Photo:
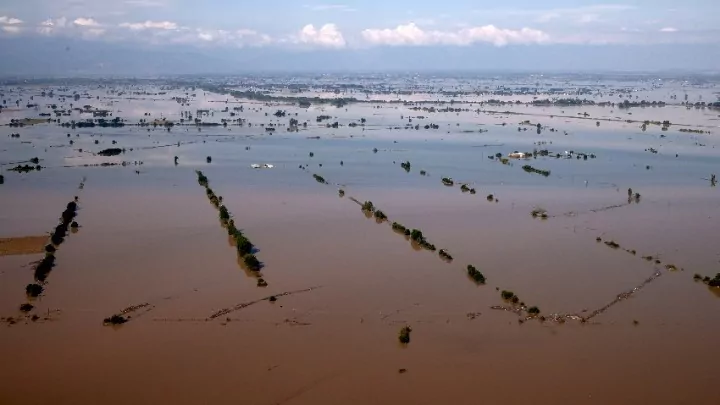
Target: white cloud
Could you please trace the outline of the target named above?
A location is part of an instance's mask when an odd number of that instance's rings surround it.
[[[101,28],[92,28],[83,32],[83,36],[93,38],[91,37],[96,37],[104,35],[106,32],[106,30]]]
[[[21,31],[21,27],[20,27],[13,25],[2,26],[2,31],[3,31],[10,34],[15,34],[20,32]]]
[[[665,33],[672,33],[680,31],[676,28],[672,27],[665,27],[663,28],[662,28],[658,31]]]
[[[16,25],[21,24],[24,22],[22,20],[15,18],[4,16],[0,16],[0,24],[7,25]]]
[[[541,31],[528,28],[523,28],[519,30],[503,29],[490,25],[466,28],[456,31],[425,31],[413,23],[400,25],[393,29],[367,29],[362,32],[363,39],[372,44],[385,45],[468,45],[476,43],[491,43],[497,46],[504,46],[510,44],[520,44],[543,43],[549,41],[549,36]]]
[[[353,8],[346,5],[340,4],[318,4],[316,5],[303,5],[304,8],[310,9],[314,11],[336,11],[353,12],[358,10]]]
[[[142,23],[123,23],[119,24],[119,27],[126,28],[131,29],[129,30],[139,31],[147,29],[172,30],[176,30],[180,27],[175,22],[165,21],[149,21],[149,20]]]
[[[91,18],[78,18],[73,21],[73,25],[84,27],[97,27],[101,25],[98,22]]]
[[[130,6],[143,7],[162,7],[166,6],[166,3],[162,1],[154,0],[126,0],[124,3]]]
[[[568,20],[584,24],[600,21],[601,19],[600,14],[614,13],[636,9],[635,6],[619,4],[600,4],[573,8],[562,8],[540,11],[535,21],[541,23],[546,23],[555,20]]]
[[[320,46],[324,47],[341,48],[345,47],[346,42],[341,32],[340,32],[335,24],[325,24],[318,30],[311,24],[307,24],[295,37],[295,42],[312,45]]]
[[[65,17],[61,17],[54,20],[52,19],[47,19],[41,23],[37,30],[40,34],[49,35],[53,34],[56,30],[65,28],[67,24],[67,20]]]
[[[169,39],[172,43],[195,44],[202,44],[225,45],[241,47],[248,46],[262,46],[274,42],[270,36],[247,29],[242,29],[231,31],[227,30],[209,29],[197,29],[193,30],[185,30],[173,31],[176,35]]]

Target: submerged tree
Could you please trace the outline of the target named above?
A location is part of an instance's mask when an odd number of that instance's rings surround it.
[[[410,342],[410,334],[412,330],[409,326],[404,326],[406,327],[401,328],[398,337],[400,343],[407,344]]]

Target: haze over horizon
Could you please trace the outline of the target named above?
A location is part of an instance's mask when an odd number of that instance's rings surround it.
[[[541,4],[528,0],[503,3],[485,1],[453,0],[441,3],[421,3],[404,0],[390,2],[349,0],[336,3],[277,0],[258,2],[211,0],[201,3],[184,0],[33,0],[22,2],[0,0],[0,75],[171,74],[312,71],[462,70],[565,71],[653,71],[673,70],[717,72],[720,61],[720,1],[692,0],[681,3],[668,0],[630,0],[618,2],[552,0]]]

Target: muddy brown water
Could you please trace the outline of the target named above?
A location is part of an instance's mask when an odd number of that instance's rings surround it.
[[[523,173],[520,164],[503,166],[474,151],[458,134],[453,142],[393,144],[379,136],[372,140],[244,139],[134,152],[124,159],[143,159],[147,165],[137,168],[54,168],[35,174],[6,176],[0,203],[0,237],[47,234],[54,227],[59,211],[76,195],[80,196],[79,229],[62,244],[42,295],[31,302],[38,320],[24,318],[18,307],[26,301],[25,285],[33,282],[31,262],[43,255],[0,256],[0,365],[0,404],[149,404],[153,403],[282,404],[451,403],[556,404],[716,404],[716,342],[720,340],[720,294],[691,279],[694,273],[712,276],[718,271],[718,191],[698,180],[718,156],[705,149],[684,167],[672,159],[609,148],[594,162],[539,160],[531,164],[554,171],[548,179]],[[194,169],[202,169],[235,218],[236,224],[256,244],[268,287],[259,289],[253,276],[242,270],[215,210],[196,181]],[[586,323],[519,322],[517,314],[489,309],[503,303],[498,290],[513,290],[527,305],[537,305],[543,314],[592,312],[647,279],[659,267],[663,274],[636,294]],[[350,197],[371,201],[394,221],[422,230],[430,242],[454,255],[453,263],[445,263],[436,254],[415,249],[389,226],[366,218]],[[314,287],[321,288],[257,303],[208,321],[216,311],[272,295]],[[149,303],[149,311],[137,310],[123,326],[104,326],[102,320],[130,306]],[[442,186],[440,178],[447,175],[470,182],[479,190],[475,196]],[[627,186],[643,194],[640,203],[592,213],[598,208],[627,203]],[[471,263],[487,276],[488,285],[476,286],[465,274]],[[311,173],[345,185],[346,197],[338,198],[336,186],[317,184]],[[406,324],[413,328],[410,345],[400,347],[396,334]],[[639,252],[635,256],[594,241],[598,236]],[[529,212],[538,205],[553,215],[549,220],[533,219]],[[52,149],[41,157],[67,161],[67,154]],[[250,170],[250,162],[277,164],[273,170]],[[139,143],[146,134],[120,131],[122,136]],[[613,139],[617,144],[641,146],[623,135]],[[411,174],[391,161],[412,160]],[[622,130],[619,124],[603,123],[599,131]],[[643,255],[659,256],[662,265],[645,262]],[[533,149],[528,139],[512,138],[527,149]],[[665,271],[664,264],[674,264],[685,271]],[[589,133],[586,145],[604,142]],[[76,189],[81,177],[88,176],[84,191]],[[172,156],[181,155],[179,167],[172,167]],[[644,171],[645,159],[658,171]],[[312,165],[307,172],[297,169],[299,163]],[[496,203],[485,200],[491,192],[500,200]],[[431,172],[426,178],[417,174],[421,167]],[[379,154],[368,152],[379,143]],[[212,154],[213,165],[203,163]]]

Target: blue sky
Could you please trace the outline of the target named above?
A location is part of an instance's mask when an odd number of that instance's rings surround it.
[[[88,42],[119,46],[156,47],[166,49],[177,47],[219,54],[251,49],[255,53],[335,51],[344,54],[382,48],[403,52],[411,48],[415,55],[419,49],[459,49],[528,47],[550,50],[568,46],[580,51],[594,47],[648,47],[663,45],[670,49],[691,46],[701,49],[714,49],[720,41],[720,0],[630,0],[614,2],[600,1],[539,0],[496,1],[474,0],[416,1],[406,0],[339,0],[330,2],[306,0],[194,0],[0,0],[0,40],[31,44],[36,40],[62,39],[74,43]],[[558,54],[559,64],[571,54]]]

